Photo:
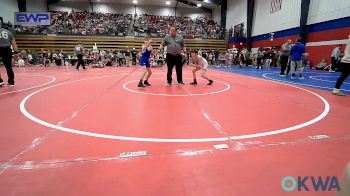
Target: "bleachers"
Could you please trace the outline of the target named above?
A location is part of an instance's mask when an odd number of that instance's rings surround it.
[[[25,49],[39,52],[42,47],[46,50],[53,50],[58,51],[62,50],[68,53],[73,53],[74,47],[77,45],[78,41],[81,41],[86,50],[91,50],[95,42],[100,50],[118,50],[122,49],[126,47],[140,49],[143,42],[143,37],[129,37],[107,36],[73,36],[59,35],[55,36],[39,35],[21,35],[17,34],[16,37],[16,41],[18,46],[20,50]],[[186,39],[186,43],[187,49],[200,49],[205,50],[218,49],[221,51],[226,51],[227,45],[226,40],[202,39]],[[154,42],[152,45],[154,49],[158,49],[162,41],[162,38],[153,38]]]

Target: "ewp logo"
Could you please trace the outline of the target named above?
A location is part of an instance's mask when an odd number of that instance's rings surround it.
[[[50,13],[27,13],[21,12],[23,13],[16,13],[15,16],[15,24],[18,25],[28,26],[42,25],[50,25]]]
[[[288,176],[282,180],[282,188],[286,191],[290,192],[295,190],[297,188],[298,191],[310,191],[310,187],[312,192],[313,191],[334,191],[332,190],[341,191],[340,186],[337,177],[333,176],[327,176],[325,179],[320,176],[316,177],[312,176],[307,176],[303,177],[299,176],[298,175],[297,182],[294,177]]]

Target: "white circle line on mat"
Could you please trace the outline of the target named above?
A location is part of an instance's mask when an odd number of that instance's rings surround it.
[[[292,84],[305,86],[317,88],[320,88],[332,90],[334,89],[330,87],[321,86],[313,85],[301,83],[293,82],[280,80],[269,77],[266,75],[277,74],[275,73],[266,73],[262,75],[264,76],[263,77],[270,80],[276,81],[287,84]],[[341,90],[346,91],[350,91],[350,90],[345,89],[341,89]]]
[[[108,139],[121,140],[143,142],[152,142],[175,143],[202,142],[214,142],[234,140],[254,138],[261,137],[283,133],[292,131],[314,124],[319,121],[323,119],[328,114],[330,110],[330,106],[326,99],[316,93],[306,89],[293,85],[284,83],[277,81],[266,80],[258,78],[250,78],[255,79],[267,81],[276,83],[288,86],[302,90],[311,94],[322,100],[324,105],[324,109],[322,113],[313,119],[303,123],[294,126],[276,130],[259,133],[243,135],[233,136],[214,138],[153,138],[133,137],[113,135],[103,134],[85,131],[55,125],[37,118],[32,115],[27,111],[25,106],[27,101],[34,95],[45,90],[58,86],[70,83],[87,80],[97,79],[101,78],[114,77],[112,76],[102,76],[100,77],[96,77],[77,80],[62,83],[43,88],[32,93],[27,96],[21,101],[20,106],[20,110],[26,117],[35,122],[44,126],[58,130],[66,132],[88,136]]]
[[[328,77],[338,77],[339,79],[339,76],[309,76],[310,79],[316,80],[320,81],[327,82],[335,83],[336,81],[337,80],[332,81],[334,80],[330,80],[320,79],[321,78],[326,77],[330,78]],[[346,82],[343,82],[343,84],[350,84],[350,83]]]
[[[3,93],[0,93],[0,95],[4,95],[13,93],[20,92],[36,88],[44,86],[49,84],[55,81],[56,79],[56,78],[51,76],[37,75],[28,75],[31,77],[44,77],[51,78],[51,81],[50,81],[46,83],[30,87],[22,89],[11,91]]]

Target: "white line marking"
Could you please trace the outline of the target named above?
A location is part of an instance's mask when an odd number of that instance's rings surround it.
[[[275,79],[267,76],[265,75],[272,74],[277,74],[275,73],[265,73],[264,75],[263,73],[263,77],[268,79],[271,80],[280,82],[284,83],[293,84],[305,86],[317,88],[321,88],[326,89],[333,90],[333,88],[321,86],[312,85],[301,83],[292,82],[281,80]],[[341,90],[346,91],[350,91],[350,90],[345,89],[341,89]]]
[[[179,151],[175,152],[180,156],[195,156],[204,154],[213,153],[213,150],[191,150],[187,151],[183,151],[183,152]]]
[[[122,158],[138,157],[142,156],[146,156],[147,154],[147,152],[145,151],[138,151],[136,152],[124,152],[120,153],[119,157]]]
[[[214,142],[234,140],[262,137],[272,135],[293,131],[313,124],[323,119],[328,114],[330,110],[330,106],[328,102],[321,96],[309,90],[296,86],[277,81],[267,80],[259,78],[248,77],[251,79],[261,80],[280,84],[288,86],[302,90],[311,94],[322,100],[324,107],[324,111],[320,115],[313,119],[304,123],[299,124],[291,127],[270,131],[259,133],[243,135],[226,137],[214,138],[197,138],[187,139],[179,138],[175,139],[159,138],[151,138],[133,137],[102,134],[85,131],[63,127],[49,123],[35,117],[28,112],[25,106],[26,102],[33,96],[38,93],[48,89],[70,83],[95,79],[111,77],[116,76],[114,75],[110,76],[105,76],[95,77],[77,80],[62,83],[43,88],[32,93],[28,95],[21,101],[20,106],[20,110],[24,116],[37,123],[47,127],[66,132],[78,134],[87,136],[119,140],[135,141],[144,142],[167,142],[171,143],[192,142]]]
[[[218,145],[213,145],[215,149],[227,149],[230,147],[226,144],[216,144]]]
[[[331,45],[346,44],[349,42],[348,39],[345,39],[341,40],[336,40],[324,41],[314,42],[310,42],[306,43],[306,46],[320,46]]]
[[[1,175],[9,168],[10,168],[11,163],[18,159],[19,157],[28,152],[32,150],[38,146],[47,136],[49,133],[50,132],[46,133],[42,136],[35,139],[34,139],[30,145],[26,146],[26,148],[5,163],[4,164],[0,164],[0,175]]]
[[[317,140],[325,139],[329,139],[332,138],[327,135],[317,135],[315,136],[309,136],[310,139]]]
[[[332,80],[329,80],[319,79],[319,77],[340,77],[338,76],[309,76],[310,79],[321,81],[330,82],[334,83],[337,81],[333,80],[335,81]],[[350,83],[344,82],[342,83],[345,84],[350,84]],[[345,90],[343,89],[342,89],[340,90]]]
[[[0,93],[0,95],[4,95],[14,93],[28,90],[36,88],[47,85],[55,81],[56,79],[55,77],[49,76],[45,76],[31,75],[29,76],[40,77],[46,77],[51,78],[51,81],[50,81],[46,83],[35,86],[22,89],[13,91],[6,92],[4,93]]]

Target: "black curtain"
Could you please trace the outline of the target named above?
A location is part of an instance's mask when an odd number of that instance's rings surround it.
[[[247,3],[247,48],[249,51],[252,47],[252,38],[251,40],[252,34],[252,29],[254,13],[254,7],[255,1],[253,0],[248,0]]]
[[[26,12],[27,11],[26,6],[26,0],[17,0],[19,12]]]
[[[226,26],[227,10],[227,0],[222,0],[221,5],[221,26],[223,30],[222,34],[224,37],[226,30]]]
[[[302,43],[306,43],[307,41],[308,32],[307,29],[307,24],[308,14],[309,12],[310,0],[302,0],[301,2],[301,6],[300,23],[300,30],[299,35],[302,40]]]
[[[50,11],[50,6],[48,5],[53,4],[54,4],[58,2],[60,0],[47,0],[47,11]]]
[[[89,1],[91,8],[91,12],[94,12],[93,2],[91,1]]]

